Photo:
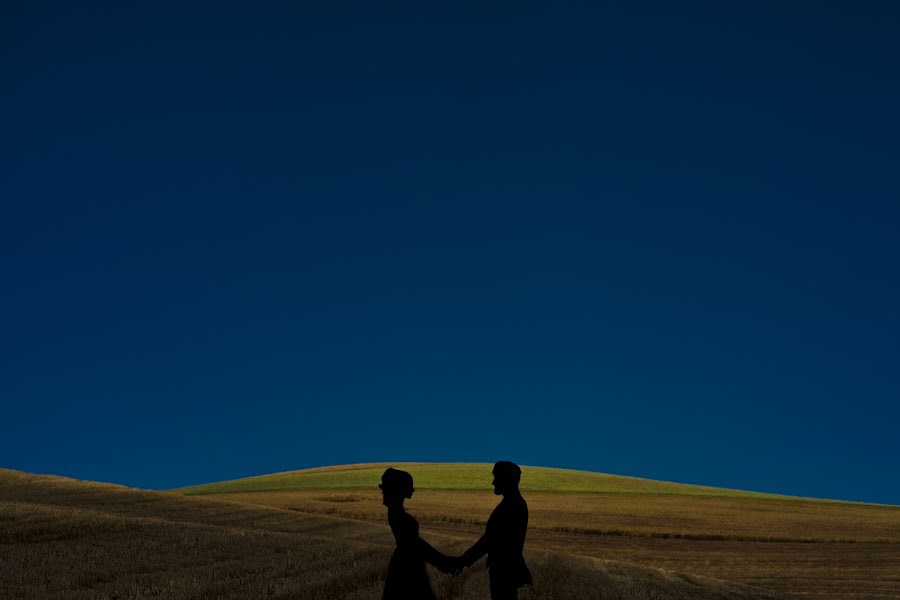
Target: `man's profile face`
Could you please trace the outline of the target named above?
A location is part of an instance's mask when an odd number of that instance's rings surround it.
[[[494,487],[494,495],[503,495],[503,485],[499,479],[495,471],[492,472],[493,478],[492,484]]]

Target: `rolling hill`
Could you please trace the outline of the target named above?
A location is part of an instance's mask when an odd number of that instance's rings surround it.
[[[381,474],[387,466],[397,466],[409,471],[413,475],[417,489],[442,490],[491,490],[491,463],[371,463],[307,469],[252,477],[183,488],[176,490],[188,495],[225,493],[322,489],[370,489],[377,487]],[[631,493],[738,497],[786,497],[712,487],[683,484],[569,469],[523,466],[522,489],[526,492],[565,492]]]

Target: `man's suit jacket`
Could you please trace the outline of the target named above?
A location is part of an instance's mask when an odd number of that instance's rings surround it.
[[[472,564],[485,554],[488,554],[487,565],[492,580],[498,581],[515,588],[532,583],[531,574],[522,556],[528,521],[528,506],[521,494],[507,494],[494,510],[487,523],[484,535],[464,554],[467,564]]]

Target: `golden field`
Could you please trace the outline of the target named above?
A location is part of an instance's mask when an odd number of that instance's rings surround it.
[[[522,489],[531,510],[527,547],[708,577],[801,598],[900,599],[900,507],[779,496],[566,470],[523,467]],[[188,488],[187,493],[291,510],[303,514],[336,516],[380,524],[385,517],[376,485],[384,464],[298,471]],[[475,541],[498,499],[490,492],[490,465],[408,463],[403,465],[415,478],[417,490],[407,507],[419,520],[426,535],[443,533]],[[427,489],[431,487],[465,486],[471,489]]]
[[[155,492],[0,470],[0,593],[1,599],[245,598],[378,599],[393,544],[377,489],[355,487],[186,495],[176,492]],[[749,599],[801,597],[830,598],[900,598],[900,508],[813,501],[748,494],[680,495],[669,488],[665,493],[525,491],[532,515],[525,553],[536,583],[521,594],[522,599]],[[425,539],[447,554],[461,552],[478,536],[497,498],[484,489],[436,490],[418,488],[407,507],[420,521]],[[488,598],[483,561],[456,578],[430,571],[438,598],[471,600]]]
[[[872,598],[895,599],[900,597],[900,509],[827,503],[669,496],[558,494],[544,493],[525,494],[530,508],[529,547],[712,577],[799,597],[820,598]],[[408,507],[419,520],[424,532],[445,533],[475,541],[498,499],[489,492],[417,490]],[[385,519],[377,492],[339,492],[330,490],[325,493],[315,491],[242,493],[213,496],[256,505],[279,507],[304,514],[338,516],[375,523]]]

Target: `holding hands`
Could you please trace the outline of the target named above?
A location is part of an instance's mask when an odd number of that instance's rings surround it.
[[[448,556],[441,566],[439,568],[442,572],[456,576],[463,571],[463,570],[471,564],[466,558],[465,556],[457,556],[459,557]]]

